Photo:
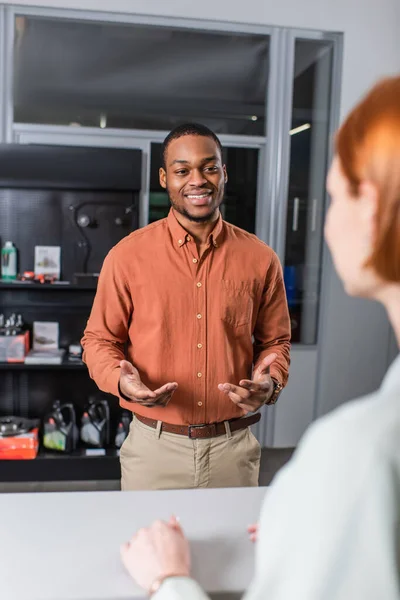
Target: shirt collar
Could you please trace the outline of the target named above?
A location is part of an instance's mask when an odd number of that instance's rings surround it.
[[[176,247],[181,247],[185,245],[185,243],[191,241],[191,236],[179,223],[175,216],[172,208],[171,207],[167,219],[168,226],[172,235],[173,242]],[[209,244],[213,244],[215,248],[218,247],[222,241],[223,231],[223,221],[221,215],[220,215],[208,239]]]

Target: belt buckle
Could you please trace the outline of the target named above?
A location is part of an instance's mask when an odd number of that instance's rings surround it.
[[[216,424],[214,423],[210,424],[207,424],[191,425],[188,426],[188,435],[189,439],[195,439],[197,438],[192,438],[191,431],[192,433],[192,429],[196,429],[206,427],[210,427],[213,433],[214,432],[216,435]]]

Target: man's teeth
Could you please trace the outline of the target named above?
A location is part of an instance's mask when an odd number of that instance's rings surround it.
[[[193,199],[202,199],[207,197],[211,194],[208,192],[207,193],[200,195],[187,195],[188,198]]]

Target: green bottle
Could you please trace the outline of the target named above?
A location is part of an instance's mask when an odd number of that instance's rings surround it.
[[[15,280],[17,276],[17,250],[11,241],[6,241],[4,246],[1,251],[1,276],[2,280]]]

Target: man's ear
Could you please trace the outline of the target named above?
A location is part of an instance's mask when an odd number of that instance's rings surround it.
[[[226,167],[226,165],[223,165],[223,169],[224,177],[225,185],[228,181],[228,177]]]
[[[167,188],[166,177],[166,172],[164,168],[160,168],[159,171],[159,180],[161,187],[165,189]]]

